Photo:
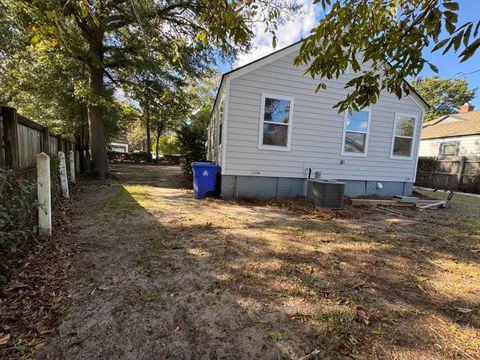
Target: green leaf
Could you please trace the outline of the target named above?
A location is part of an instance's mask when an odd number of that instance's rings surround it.
[[[449,40],[450,39],[445,39],[441,41],[436,44],[432,50],[432,52],[436,51],[446,45]]]
[[[443,4],[444,7],[450,10],[457,11],[459,10],[459,4],[457,2],[449,1],[445,1]]]
[[[430,63],[428,63],[428,64],[430,68],[433,72],[438,73],[438,68],[434,65]]]
[[[471,44],[460,54],[461,60],[461,62],[463,62],[467,60],[474,55],[477,50],[480,46],[480,39],[477,39],[476,41]]]

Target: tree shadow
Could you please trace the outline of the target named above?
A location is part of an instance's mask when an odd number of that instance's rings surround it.
[[[79,244],[72,284],[71,304],[55,338],[50,340],[42,351],[40,358],[159,358],[212,359],[217,358],[250,359],[297,358],[317,348],[322,349],[320,357],[343,358],[347,356],[373,358],[393,357],[396,352],[432,357],[451,355],[451,351],[435,334],[433,328],[442,336],[449,332],[437,329],[432,318],[462,329],[468,327],[477,335],[480,325],[476,312],[480,304],[454,296],[446,297],[427,282],[440,271],[436,260],[444,258],[467,262],[476,260],[474,255],[466,255],[451,239],[431,241],[431,228],[416,228],[416,237],[405,234],[398,222],[393,226],[387,221],[391,216],[377,213],[371,222],[365,221],[366,213],[360,219],[328,220],[309,219],[285,210],[269,207],[226,204],[220,201],[197,201],[174,184],[175,173],[166,174],[165,184],[151,179],[152,174],[138,179],[128,168],[119,178],[121,185],[106,186],[91,184],[85,191],[74,221],[77,232],[75,239]],[[147,194],[135,193],[129,186],[148,185]],[[159,208],[146,206],[144,201],[159,202]],[[476,229],[465,235],[473,242]],[[468,313],[459,312],[458,308],[476,310]]]

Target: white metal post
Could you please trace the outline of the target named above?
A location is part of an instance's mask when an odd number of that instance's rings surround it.
[[[58,152],[59,162],[59,166],[60,180],[62,193],[63,197],[68,199],[69,197],[68,181],[67,177],[66,164],[65,156],[64,152],[60,151]]]
[[[50,158],[46,153],[42,152],[36,156],[37,168],[37,187],[38,209],[38,215],[39,235],[50,237],[52,234],[52,226],[51,203],[51,192],[50,169]]]

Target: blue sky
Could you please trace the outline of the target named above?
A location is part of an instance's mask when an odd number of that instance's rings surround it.
[[[439,71],[437,75],[443,78],[447,78],[456,77],[461,78],[466,77],[470,87],[476,87],[480,88],[480,71],[471,73],[480,69],[480,54],[479,52],[464,63],[460,63],[457,57],[454,53],[449,53],[443,56],[440,51],[433,53],[427,49],[425,53],[426,58],[438,67]],[[321,12],[318,5],[313,5],[311,0],[296,0],[303,4],[302,14],[280,26],[277,34],[278,40],[278,44],[276,49],[280,49],[308,35],[309,31],[316,23],[321,16]],[[240,66],[255,60],[274,51],[271,45],[271,38],[270,34],[264,32],[264,25],[258,24],[254,31],[256,36],[253,43],[254,47],[250,53],[246,54],[241,54],[238,59],[236,66]],[[458,0],[460,6],[459,23],[462,24],[466,21],[471,21],[478,20],[480,13],[480,0]],[[476,97],[472,102],[480,111],[480,89]],[[428,67],[422,71],[421,76],[430,76],[435,74]],[[231,66],[222,66],[221,71],[225,72],[231,69]]]
[[[428,50],[425,54],[426,58],[428,59],[438,67],[439,71],[437,75],[443,78],[450,78],[455,77],[462,78],[466,77],[470,87],[477,87],[480,89],[480,70],[480,57],[480,53],[478,52],[472,57],[464,63],[460,63],[457,57],[454,53],[449,53],[443,56],[441,51],[432,53]],[[462,24],[467,21],[474,21],[479,19],[480,15],[480,0],[459,0],[460,7],[459,20],[459,24]],[[476,109],[480,110],[480,90],[477,92],[477,96],[471,103],[476,106]],[[435,74],[430,70],[424,69],[421,74],[424,76],[430,76]]]

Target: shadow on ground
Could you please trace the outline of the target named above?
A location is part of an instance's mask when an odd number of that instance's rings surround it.
[[[244,205],[216,200],[196,201],[177,167],[122,166],[114,167],[116,178],[108,183],[85,183],[74,221],[78,246],[71,288],[71,304],[57,335],[42,348],[39,358],[94,359],[112,358],[173,359],[261,359],[298,358],[316,349],[323,350],[318,358],[382,358],[419,359],[479,356],[479,253],[471,250],[479,247],[477,223],[460,223],[449,216],[407,213],[399,216],[371,210],[362,210],[358,219],[316,219],[271,206]]]

